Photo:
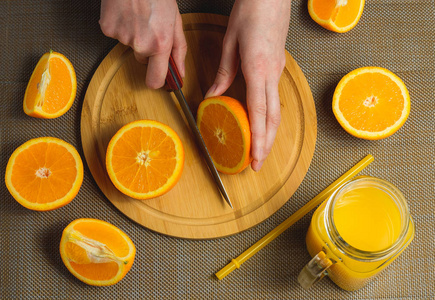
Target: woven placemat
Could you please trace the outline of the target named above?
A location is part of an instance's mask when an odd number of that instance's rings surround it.
[[[4,184],[0,184],[0,263],[0,299],[26,298],[55,299],[147,299],[151,298],[172,299],[389,299],[435,299],[434,254],[434,182],[435,16],[434,1],[368,0],[358,26],[346,34],[335,34],[324,29],[312,21],[308,14],[306,1],[293,0],[291,21],[286,46],[305,74],[315,99],[318,121],[318,132],[316,150],[308,173],[298,190],[282,208],[265,222],[243,233],[217,240],[196,241],[176,239],[155,233],[132,222],[118,211],[102,194],[86,166],[84,182],[78,195],[69,205],[51,212],[36,212],[25,209],[10,196]],[[40,1],[0,1],[0,177],[4,178],[7,161],[13,150],[29,139],[42,136],[56,136],[73,144],[83,156],[80,138],[80,114],[86,88],[99,63],[117,42],[102,35],[99,26],[99,1]],[[223,281],[218,281],[213,274],[288,217],[368,153],[374,154],[375,160],[363,173],[385,179],[396,185],[406,196],[416,227],[416,236],[409,248],[380,276],[363,289],[351,293],[342,290],[325,278],[309,291],[301,289],[296,281],[298,273],[309,259],[304,240],[311,214],[306,216]],[[402,129],[388,139],[377,141],[366,141],[352,137],[341,128],[333,116],[331,105],[333,91],[340,78],[350,71],[361,66],[378,66],[387,68],[403,79],[410,92],[412,104],[410,116]],[[70,274],[61,261],[58,249],[62,229],[73,220],[82,217],[103,219],[119,227],[129,235],[137,247],[136,261],[128,275],[115,286],[99,288],[85,285]],[[28,80],[40,56],[50,48],[66,55],[75,66],[78,82],[77,99],[69,112],[57,120],[40,120],[26,116],[22,109],[22,101]],[[179,0],[181,13],[203,12],[229,15],[233,1]]]

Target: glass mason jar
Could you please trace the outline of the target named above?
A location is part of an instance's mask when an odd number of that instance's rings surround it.
[[[362,176],[349,181],[339,188],[326,200],[319,206],[313,215],[306,238],[307,250],[313,259],[304,267],[298,278],[300,284],[307,289],[326,275],[335,283],[342,288],[349,291],[360,289],[391,263],[410,243],[414,236],[414,223],[409,213],[407,204],[403,195],[395,186],[388,182],[374,177]],[[377,245],[363,250],[353,246],[359,237],[366,234],[364,242],[371,241],[370,235],[366,236],[368,232],[352,232],[356,222],[360,222],[367,216],[371,218],[376,218],[376,211],[383,213],[393,208],[397,216],[395,224],[397,228],[395,238],[386,248],[376,249]],[[340,222],[343,230],[337,229],[335,218],[338,214],[337,209],[343,208],[343,205],[354,205],[355,199],[368,200],[361,205],[371,205],[368,209],[375,213],[365,214],[357,206],[348,220],[350,225],[346,228],[346,223]],[[382,206],[382,202],[372,196],[377,193],[386,193],[381,196],[390,202],[389,206]],[[369,219],[364,226],[362,221],[360,230],[365,230],[365,226],[375,226],[376,220]],[[357,195],[347,203],[342,201],[350,192]],[[339,232],[347,234],[348,242]],[[372,228],[376,233],[376,227]],[[359,216],[360,210],[363,215]],[[346,213],[351,212],[347,209]]]

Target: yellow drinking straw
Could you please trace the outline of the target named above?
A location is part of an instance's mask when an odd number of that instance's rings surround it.
[[[237,268],[256,253],[272,241],[292,225],[299,220],[314,208],[325,200],[329,196],[340,186],[361,171],[374,160],[373,156],[369,154],[357,164],[330,185],[296,212],[248,249],[244,252],[215,274],[217,278],[221,280],[234,270]]]

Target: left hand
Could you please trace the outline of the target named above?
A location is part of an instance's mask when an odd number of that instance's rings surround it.
[[[214,83],[207,93],[205,98],[223,94],[229,87],[235,78],[240,60],[247,88],[247,104],[252,136],[252,147],[251,152],[253,159],[251,166],[254,171],[258,171],[271,150],[280,121],[280,103],[278,89],[279,80],[285,64],[285,43],[289,25],[291,0],[275,0],[271,1],[255,0],[236,0],[230,16],[228,27],[224,38],[222,55],[219,68]]]

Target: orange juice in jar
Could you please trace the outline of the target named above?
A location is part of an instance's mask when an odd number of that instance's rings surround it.
[[[402,194],[394,185],[381,179],[370,177],[358,177],[346,183],[335,192],[324,202],[318,208],[313,215],[306,238],[307,250],[313,258],[304,268],[297,279],[304,288],[308,288],[326,275],[341,288],[351,291],[361,288],[386,267],[407,247],[414,237],[414,225],[405,199]]]

